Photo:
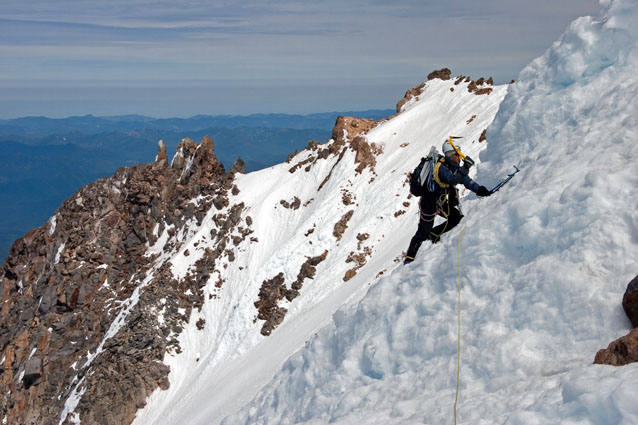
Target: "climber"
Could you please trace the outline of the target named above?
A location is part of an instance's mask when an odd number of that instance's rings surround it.
[[[429,240],[433,243],[437,243],[443,233],[449,231],[459,223],[463,216],[460,210],[458,192],[455,186],[461,183],[467,188],[481,197],[485,197],[491,194],[487,188],[476,183],[468,175],[469,170],[474,163],[472,159],[462,154],[452,141],[452,136],[442,146],[443,155],[436,163],[433,170],[434,179],[436,184],[433,192],[424,192],[419,203],[420,209],[420,218],[417,231],[411,240],[409,247],[404,260],[404,265],[414,261],[415,256],[423,241]],[[433,226],[436,215],[441,216],[447,220],[433,228]],[[460,163],[462,155],[464,160],[462,167]]]

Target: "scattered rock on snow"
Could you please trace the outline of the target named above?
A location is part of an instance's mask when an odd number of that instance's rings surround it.
[[[491,77],[487,80],[480,78],[475,81],[471,81],[468,87],[468,92],[472,92],[476,95],[490,94],[494,90],[490,87],[480,88],[478,87],[485,84],[492,85],[493,81]]]
[[[291,209],[295,210],[300,208],[301,204],[301,203],[300,199],[296,196],[294,196],[293,201],[289,202],[285,200],[280,200],[280,204],[284,206],[284,208]]]
[[[282,322],[288,309],[278,307],[278,303],[285,295],[286,288],[284,282],[284,274],[281,272],[274,277],[263,281],[259,293],[259,300],[254,303],[258,311],[258,319],[265,321],[260,333],[265,336],[270,335],[273,329]]]
[[[376,160],[375,155],[381,154],[382,150],[373,143],[369,144],[364,136],[357,136],[351,143],[352,149],[356,152],[355,161],[358,165],[356,169],[356,173],[361,173],[368,166],[374,173],[374,168],[376,164]]]
[[[350,210],[336,223],[333,230],[333,234],[337,239],[337,241],[339,241],[344,233],[348,226],[347,225],[354,213],[354,210]]]
[[[356,268],[351,268],[353,269],[349,269],[345,274],[343,278],[343,281],[346,282],[353,278],[357,273]]]
[[[480,143],[486,140],[486,129],[484,129],[479,138],[479,143]]]
[[[263,280],[259,293],[259,299],[254,304],[258,311],[257,319],[265,321],[260,332],[264,336],[269,336],[277,326],[282,323],[288,310],[285,308],[278,306],[279,301],[284,298],[291,303],[299,295],[299,291],[303,285],[303,281],[307,278],[314,278],[316,271],[316,266],[323,261],[324,261],[328,254],[327,250],[320,255],[315,257],[308,257],[301,266],[295,282],[293,282],[290,289],[286,286],[283,272],[281,272],[271,279]]]

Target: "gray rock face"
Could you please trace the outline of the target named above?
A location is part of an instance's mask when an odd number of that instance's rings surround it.
[[[119,169],[113,177],[99,180],[83,188],[64,202],[49,222],[15,242],[5,263],[0,269],[1,288],[0,317],[0,381],[0,416],[10,424],[59,424],[66,399],[74,389],[82,395],[75,410],[82,423],[123,425],[132,422],[137,411],[156,388],[168,389],[168,367],[162,361],[167,351],[180,351],[177,338],[192,310],[201,308],[204,300],[203,288],[214,270],[216,259],[230,254],[224,247],[233,242],[230,234],[239,224],[243,205],[229,205],[228,192],[232,190],[234,175],[226,172],[215,156],[213,140],[205,138],[199,145],[187,139],[178,146],[180,160],[174,161],[172,167],[163,161]],[[178,240],[179,230],[191,220],[201,224],[214,199],[230,212],[217,214],[210,248],[197,264],[197,272],[179,280],[172,275],[169,264],[159,264],[147,248],[156,244],[162,234],[170,235],[161,250],[174,251],[182,241]],[[139,292],[139,301],[125,315],[126,326],[113,327],[114,337],[105,337],[136,288]],[[157,311],[163,311],[164,322],[158,324]],[[252,232],[248,229],[242,229],[244,237]]]
[[[39,383],[41,379],[42,361],[40,357],[36,356],[29,359],[26,364],[25,369],[23,380],[24,386],[26,390],[33,385],[35,385]]]

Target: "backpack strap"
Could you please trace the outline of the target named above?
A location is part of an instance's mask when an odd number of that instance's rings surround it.
[[[433,174],[436,182],[439,186],[443,188],[448,188],[449,184],[442,182],[439,177],[439,169],[441,165],[445,160],[445,158],[441,157],[437,162],[435,165]]]

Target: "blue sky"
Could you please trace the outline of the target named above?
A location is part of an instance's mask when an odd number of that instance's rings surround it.
[[[97,1],[91,0],[1,1],[0,10],[0,118],[39,115],[58,117],[89,114],[100,115],[140,114],[157,117],[185,117],[200,114],[303,113],[381,108],[393,108],[406,90],[424,81],[431,70],[449,66],[454,75],[493,77],[497,83],[510,82],[529,61],[542,54],[577,16],[597,16],[600,9],[597,0],[485,0],[481,1],[461,0],[317,0],[305,2],[288,0],[209,1],[199,0],[127,0]]]

